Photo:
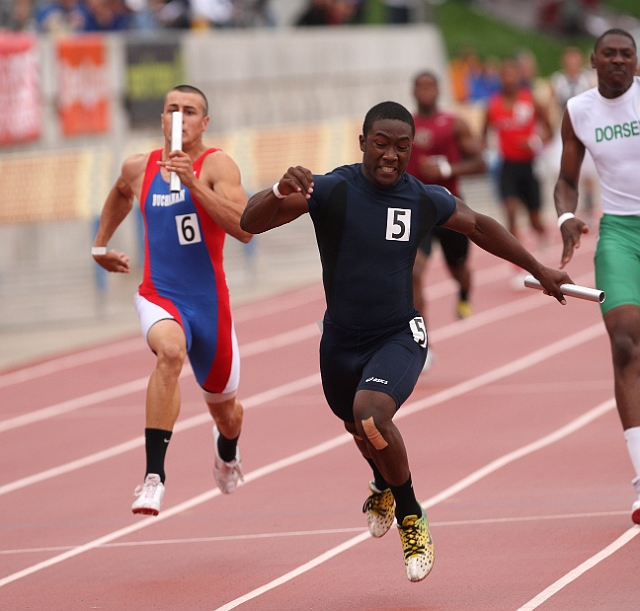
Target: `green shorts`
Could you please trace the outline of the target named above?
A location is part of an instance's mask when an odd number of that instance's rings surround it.
[[[640,307],[640,216],[621,216],[604,214],[601,219],[598,239],[595,257],[595,272],[597,288],[606,292],[606,299],[601,305],[601,310],[603,315],[614,308],[623,305],[635,305]]]

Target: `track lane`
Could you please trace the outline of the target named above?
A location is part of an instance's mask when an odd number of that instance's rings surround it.
[[[592,340],[602,333],[600,326],[595,325],[585,331],[579,332],[548,347],[537,351],[506,366],[499,367],[495,371],[482,374],[476,378],[462,382],[455,387],[418,401],[411,401],[400,410],[395,420],[401,420],[430,407],[437,405],[534,365],[544,360]],[[94,549],[101,545],[160,522],[218,496],[217,490],[210,490],[169,509],[163,509],[159,517],[146,519],[103,536],[69,551],[0,579],[0,587]],[[304,451],[248,473],[244,476],[247,484],[255,480],[338,447],[351,442],[351,437],[346,433]],[[464,487],[476,482],[470,480]],[[446,498],[452,494],[444,493]]]
[[[271,539],[266,545],[244,547],[242,538],[232,541],[217,540],[214,548],[194,542],[195,549],[185,555],[180,554],[180,571],[176,573],[175,562],[158,555],[140,550],[129,556],[127,564],[146,566],[151,561],[158,570],[145,579],[144,572],[126,570],[119,559],[119,548],[100,549],[67,561],[22,581],[3,591],[3,596],[21,584],[43,587],[53,593],[52,602],[64,600],[64,585],[70,574],[83,574],[83,600],[93,600],[122,608],[122,600],[117,603],[119,594],[131,601],[148,596],[150,591],[156,592],[167,608],[192,609],[213,608],[207,604],[213,599],[231,600],[230,594],[242,587],[264,583],[274,569],[288,565],[303,553],[308,556],[315,550],[322,552],[333,546],[324,537],[334,538],[334,546],[339,544],[345,533],[334,532],[318,537],[321,543],[275,545]],[[265,523],[277,526],[278,531],[285,532],[288,525],[296,526],[303,517],[311,512],[319,491],[322,500],[314,519],[319,525],[336,526],[346,516],[351,523],[347,528],[355,528],[361,519],[353,509],[363,501],[362,480],[367,470],[354,459],[353,450],[348,443],[322,455],[287,468],[287,476],[281,477],[275,473],[252,482],[230,498],[218,499],[213,503],[204,503],[157,525],[153,532],[161,535],[199,532],[210,523],[221,533],[229,532],[229,536],[251,534],[251,529]],[[273,607],[270,595],[261,596],[255,603],[261,606],[248,608],[298,608],[308,602],[318,608],[337,608],[340,604],[352,602],[362,608],[380,609],[385,602],[392,601],[394,608],[411,609],[424,604],[424,587],[404,583],[397,540],[385,538],[381,541],[367,542],[337,557],[311,573],[316,584],[302,577],[292,583],[304,586],[307,596],[301,599],[299,588],[289,585],[274,592]],[[563,376],[576,392],[581,390],[581,381],[563,369],[566,364],[580,362],[591,385],[586,390],[588,394],[606,394],[607,369],[593,367],[587,356],[601,354],[606,343],[603,336],[598,336],[588,342],[589,350],[568,349],[567,357],[554,358],[533,365],[529,368],[465,393],[465,401],[455,400],[444,403],[442,409],[417,412],[408,416],[412,419],[401,425],[407,431],[411,446],[410,457],[415,457],[417,473],[432,473],[434,459],[447,461],[447,467],[458,462],[461,456],[451,452],[445,439],[423,455],[420,431],[429,433],[436,422],[463,411],[459,404],[479,405],[486,419],[493,419],[497,413],[507,414],[514,409],[508,405],[508,397],[522,394],[540,397],[546,394],[568,396],[561,385]],[[248,412],[247,428],[245,461],[253,467],[259,467],[262,456],[275,458],[280,451],[291,445],[303,446],[310,434],[319,435],[329,427],[336,432],[340,424],[333,422],[319,394],[304,389],[299,393],[284,398],[267,409]],[[492,335],[490,325],[469,332],[468,337],[474,337],[474,344],[489,345],[491,349],[475,356],[476,364],[465,363],[458,365],[476,376],[482,374],[482,364],[485,369],[514,361],[514,349],[534,344],[537,350],[545,338],[517,329],[524,316],[537,326],[544,319],[545,334],[558,338],[577,331],[585,310],[571,309],[569,317],[563,312],[560,323],[542,307],[540,318],[531,312],[493,323],[497,326]],[[444,529],[435,542],[446,554],[438,556],[437,571],[428,581],[429,603],[458,611],[464,606],[450,606],[454,602],[468,602],[460,591],[451,592],[451,577],[455,573],[468,580],[468,573],[449,572],[452,560],[457,559],[458,568],[472,567],[477,555],[461,556],[458,541],[444,537]],[[463,333],[436,344],[439,358],[435,369],[422,379],[411,400],[419,401],[453,383],[460,383],[459,371],[449,366],[452,358],[460,357],[467,335]],[[193,469],[193,455],[187,456],[192,447],[202,447],[202,432],[196,427],[175,438],[181,440],[172,450],[172,455],[171,498],[179,502],[185,492],[197,490],[202,481],[183,481]],[[122,472],[131,471],[130,460],[122,456],[90,468],[91,476],[99,479],[109,473],[116,475],[107,492],[114,495],[115,505],[105,507],[96,518],[103,519],[114,513],[122,515]],[[483,607],[477,604],[491,599],[485,585],[481,580],[468,583],[466,590],[475,592],[476,609]],[[487,285],[488,296],[479,288],[478,298],[512,299],[517,298],[508,291]],[[433,320],[451,321],[449,305],[437,303],[432,306]],[[628,517],[612,515],[618,510],[613,509],[593,522],[616,524],[622,522],[628,525]],[[217,577],[230,567],[241,574],[239,581],[220,583]],[[459,493],[451,499],[433,508],[433,512],[456,509]],[[277,430],[290,420],[295,424],[295,439]],[[77,486],[81,473],[67,475],[64,488]],[[124,537],[123,543],[135,543],[145,531],[141,530]],[[507,536],[500,548],[502,553],[513,553],[511,537]],[[510,573],[505,567],[489,563],[496,577]],[[554,420],[553,410],[545,406],[541,418],[551,424]],[[619,469],[607,470],[603,464],[602,469],[610,481],[619,477]],[[602,475],[597,472],[586,474],[580,486],[594,477],[599,483]],[[449,429],[460,429],[460,415],[448,422]],[[496,541],[482,529],[475,535],[488,542]],[[487,434],[487,449],[501,437]],[[376,554],[376,572],[371,572],[372,552]],[[598,317],[590,315],[596,311],[591,309],[587,318],[593,326]],[[555,407],[561,416],[566,407],[560,401]],[[483,484],[475,483],[467,492],[483,489]],[[197,398],[195,394],[187,402],[195,407]],[[485,518],[500,524],[501,516]],[[296,403],[306,405],[304,413],[300,413]],[[515,470],[517,465],[513,464],[499,473]],[[53,492],[55,488],[48,486],[40,494]],[[534,383],[540,379],[546,380],[541,388]],[[116,592],[105,584],[105,576],[112,587],[116,584]],[[537,538],[545,529],[531,531]],[[345,461],[355,464],[342,471]],[[501,480],[494,474],[484,481]],[[64,530],[60,530],[58,540],[65,539]],[[324,585],[327,578],[332,585],[329,591]],[[42,551],[32,553],[50,556],[51,552]],[[275,498],[265,505],[263,501],[271,495]],[[64,506],[60,503],[60,517],[64,517]],[[504,410],[494,405],[497,401],[504,404]],[[196,464],[199,479],[203,470]],[[303,355],[298,351],[294,351],[299,361]],[[502,348],[499,352],[494,349],[494,343]],[[392,595],[391,599],[385,598],[385,591]],[[491,336],[500,335],[491,344]],[[542,450],[539,455],[546,456],[548,451]],[[532,596],[546,585],[537,590],[531,590]],[[576,406],[568,406],[572,414]],[[483,452],[476,452],[476,461]],[[531,466],[530,460],[520,460]],[[623,491],[622,496],[628,489],[618,486]],[[523,540],[528,531],[521,532]],[[348,582],[345,588],[340,587],[343,582]],[[265,435],[272,443],[265,443]],[[98,531],[106,529],[98,524]],[[500,607],[484,606],[495,610]],[[388,560],[383,550],[388,550]],[[352,489],[355,480],[357,490]],[[87,501],[83,507],[91,507]],[[419,477],[424,482],[425,474]]]

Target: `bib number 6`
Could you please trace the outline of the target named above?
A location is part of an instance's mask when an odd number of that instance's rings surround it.
[[[180,215],[175,216],[179,241],[180,245],[187,245],[197,243],[202,241],[199,226],[197,215],[195,212],[190,214]]]
[[[387,217],[386,240],[395,241],[409,241],[410,236],[411,216],[411,209],[389,208]]]

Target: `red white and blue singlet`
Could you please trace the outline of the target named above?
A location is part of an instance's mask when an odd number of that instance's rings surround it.
[[[162,149],[150,153],[145,172],[141,196],[141,207],[145,228],[145,258],[143,279],[138,292],[139,296],[151,304],[146,310],[153,312],[146,325],[141,311],[144,307],[137,304],[145,334],[153,323],[164,318],[174,318],[182,327],[186,337],[188,354],[197,381],[204,390],[210,393],[227,393],[236,390],[239,376],[239,360],[229,301],[229,294],[223,267],[223,247],[226,234],[185,186],[177,193],[171,193],[169,184],[163,177],[157,162],[162,159]],[[210,148],[193,163],[194,173],[198,178],[205,157],[219,149]]]

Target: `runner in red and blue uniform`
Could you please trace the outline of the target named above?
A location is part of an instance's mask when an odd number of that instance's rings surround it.
[[[137,489],[132,509],[134,513],[157,515],[164,495],[165,454],[180,408],[179,376],[187,354],[215,424],[213,428],[216,456],[214,471],[219,488],[225,493],[233,492],[242,476],[238,440],[242,423],[242,406],[236,399],[240,366],[238,348],[230,310],[229,297],[222,261],[222,252],[226,233],[246,243],[252,236],[240,228],[239,221],[247,200],[236,164],[223,151],[203,145],[203,134],[209,122],[207,99],[197,88],[184,85],[173,89],[166,95],[162,117],[165,145],[162,149],[130,157],[123,163],[122,172],[106,201],[92,252],[97,263],[111,272],[129,272],[128,256],[106,248],[109,240],[133,206],[134,196],[140,202],[145,225],[145,253],[144,274],[135,301],[144,336],[158,359],[147,390],[145,441],[147,463],[144,482]],[[172,112],[183,112],[183,150],[171,150],[171,132]],[[169,176],[172,171],[180,177],[181,186],[178,192],[170,192]]]

